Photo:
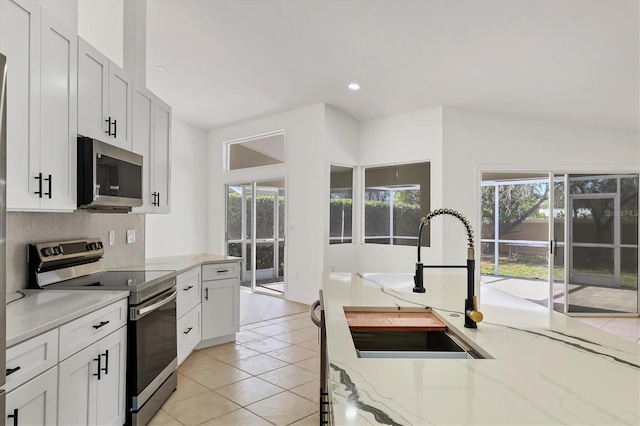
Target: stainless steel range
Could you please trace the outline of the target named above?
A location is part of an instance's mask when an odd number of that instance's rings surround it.
[[[127,372],[127,425],[145,425],[177,387],[176,293],[177,295],[175,271],[143,270],[104,271],[102,259],[104,252],[103,244],[98,238],[79,240],[43,243],[29,245],[28,253],[29,273],[29,287],[39,289],[125,290],[130,292],[129,304]]]

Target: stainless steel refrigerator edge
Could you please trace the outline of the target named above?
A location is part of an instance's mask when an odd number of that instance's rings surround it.
[[[0,53],[0,325],[0,366],[6,367],[6,276],[6,57]],[[0,370],[0,415],[2,419],[6,419],[5,406],[5,395],[4,388],[6,379],[5,374],[5,367]]]

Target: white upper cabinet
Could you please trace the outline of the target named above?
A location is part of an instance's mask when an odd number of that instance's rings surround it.
[[[125,72],[82,38],[78,37],[78,134],[100,140],[127,150],[132,150],[132,128],[131,117],[133,90],[132,77]]]
[[[35,193],[39,185],[34,178],[40,171],[39,129],[40,69],[40,11],[37,1],[19,0],[0,1],[0,50],[7,58],[7,208],[39,209],[40,199]]]
[[[133,209],[133,213],[170,213],[170,163],[169,159],[171,146],[171,108],[145,88],[135,87],[133,98],[133,136],[132,151],[143,156],[143,197],[144,203],[142,207]]]
[[[43,174],[43,196],[40,207],[53,210],[75,209],[77,202],[76,192],[77,136],[77,85],[76,81],[77,71],[77,37],[73,32],[63,27],[47,12],[43,10],[41,14],[41,46],[40,65],[41,69],[40,130],[40,168]]]
[[[152,195],[155,191],[155,205],[154,212],[159,213],[170,213],[170,161],[171,139],[171,107],[156,97],[155,102],[154,120],[155,124],[153,151],[152,153],[153,169],[153,188]]]
[[[143,206],[132,210],[133,213],[153,213],[154,207],[154,200],[151,196],[152,175],[151,160],[151,149],[154,132],[154,122],[153,120],[155,96],[148,89],[135,86],[133,96],[133,117],[132,121],[133,125],[132,151],[143,156],[143,187],[142,191],[143,201]]]
[[[7,57],[7,105],[7,210],[73,211],[76,206],[76,129],[77,123],[76,98],[77,48],[75,35],[58,22],[47,12],[39,8],[37,2],[21,0],[0,1],[0,49]]]

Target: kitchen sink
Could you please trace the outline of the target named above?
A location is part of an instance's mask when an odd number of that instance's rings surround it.
[[[360,307],[345,307],[345,313],[355,348],[359,358],[423,358],[446,359],[483,359],[488,357],[473,348],[449,329],[429,308],[415,309],[400,308],[388,309],[381,308],[367,309]]]
[[[449,331],[352,331],[351,335],[359,358],[428,358],[451,359],[483,359],[484,357]]]

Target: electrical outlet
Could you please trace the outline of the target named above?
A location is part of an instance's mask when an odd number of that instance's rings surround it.
[[[127,235],[126,233],[127,239],[127,244],[131,244],[135,243],[136,239],[135,238],[135,230],[127,230]]]
[[[112,246],[114,245],[115,241],[115,232],[114,230],[110,230],[109,233],[109,245]]]

